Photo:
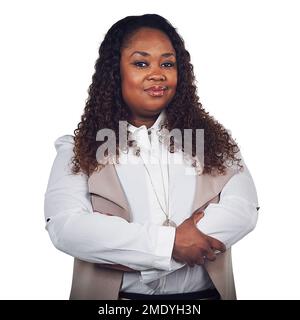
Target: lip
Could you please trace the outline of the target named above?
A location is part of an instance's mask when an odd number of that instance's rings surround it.
[[[158,91],[165,90],[169,87],[165,86],[161,86],[155,85],[156,86],[152,86],[145,89],[145,91],[151,90],[152,91]]]
[[[155,96],[156,97],[163,96],[168,88],[167,86],[152,86],[144,90],[151,96]]]

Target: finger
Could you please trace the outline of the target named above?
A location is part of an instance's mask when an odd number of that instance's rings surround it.
[[[215,261],[216,259],[216,255],[211,249],[205,256],[207,260],[211,261]]]
[[[201,249],[201,253],[200,255],[204,257],[208,260],[213,261],[217,258],[216,257],[214,250],[211,247],[209,242],[207,242],[207,244],[203,249],[202,251]]]
[[[204,265],[206,257],[207,256],[202,256],[198,258],[196,262],[197,265]]]
[[[194,222],[194,224],[196,224],[203,218],[204,214],[204,212],[202,211],[197,211],[199,212],[194,212],[192,216],[192,218]]]
[[[217,250],[221,252],[225,252],[226,250],[226,248],[225,244],[218,240],[212,237],[208,236],[208,238],[211,248]]]
[[[187,261],[188,266],[190,267],[194,267],[195,263],[193,261],[189,260],[190,261]]]

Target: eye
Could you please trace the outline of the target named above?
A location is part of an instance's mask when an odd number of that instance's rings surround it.
[[[166,62],[161,65],[164,65],[168,68],[170,68],[176,65],[174,64],[176,63],[170,62]]]
[[[146,62],[142,61],[136,61],[132,64],[138,67],[139,68],[145,68],[143,67],[150,65]]]

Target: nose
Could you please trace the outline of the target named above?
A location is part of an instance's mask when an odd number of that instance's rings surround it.
[[[165,75],[158,73],[154,73],[156,74],[152,74],[148,76],[148,80],[163,81],[167,80],[166,79]]]

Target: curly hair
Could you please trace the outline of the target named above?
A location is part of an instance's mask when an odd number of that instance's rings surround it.
[[[166,121],[168,131],[176,128],[182,130],[182,137],[184,129],[192,129],[194,135],[197,129],[204,129],[204,166],[203,173],[210,173],[216,172],[223,175],[226,171],[226,163],[237,163],[241,169],[240,160],[237,155],[239,148],[225,128],[206,112],[199,101],[192,64],[190,62],[190,54],[185,48],[184,41],[168,20],[156,14],[146,14],[139,16],[128,16],[114,24],[107,32],[99,48],[99,56],[95,64],[95,70],[88,92],[88,97],[81,120],[74,132],[74,156],[72,160],[72,170],[74,174],[81,172],[89,175],[101,167],[96,158],[96,151],[103,141],[95,141],[98,130],[105,128],[111,129],[115,132],[118,146],[119,121],[126,121],[130,115],[130,110],[122,98],[120,68],[121,50],[132,35],[142,27],[147,27],[157,29],[163,32],[167,35],[175,49],[178,69],[178,76],[176,92],[173,98],[166,108]],[[193,138],[192,152],[194,157],[196,148]]]

